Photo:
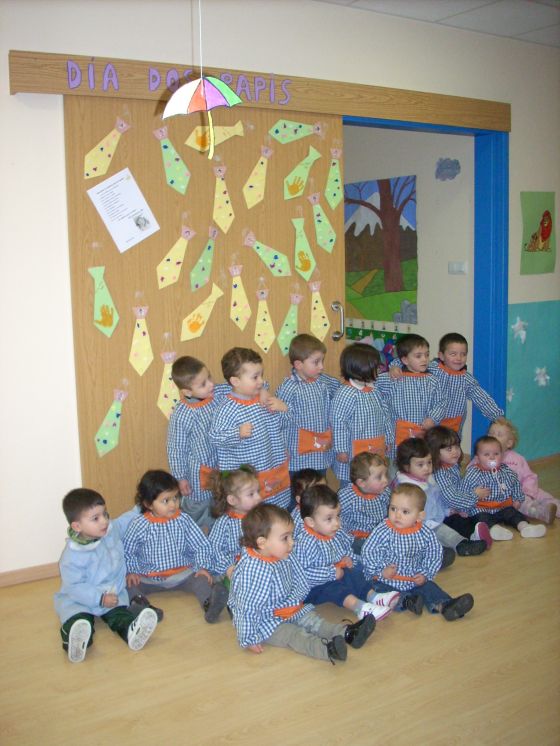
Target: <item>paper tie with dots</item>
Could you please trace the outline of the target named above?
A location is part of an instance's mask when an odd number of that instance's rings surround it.
[[[126,123],[123,119],[117,118],[115,127],[93,148],[87,153],[84,159],[84,179],[94,178],[106,174],[111,164],[122,134],[130,129],[130,125]]]

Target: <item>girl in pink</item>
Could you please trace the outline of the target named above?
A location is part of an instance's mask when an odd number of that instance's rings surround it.
[[[494,421],[489,430],[488,434],[496,439],[502,444],[503,456],[502,462],[511,468],[518,476],[525,498],[519,509],[525,515],[542,521],[548,524],[552,523],[555,517],[560,518],[560,500],[539,488],[537,475],[530,468],[526,460],[523,456],[512,449],[518,444],[518,431],[514,424],[505,418],[501,417]]]

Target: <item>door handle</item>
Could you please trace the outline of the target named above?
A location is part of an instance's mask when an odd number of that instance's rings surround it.
[[[333,301],[331,304],[331,310],[339,312],[340,320],[340,329],[332,333],[332,338],[334,341],[338,341],[345,336],[345,317],[344,308],[343,304],[339,301]]]

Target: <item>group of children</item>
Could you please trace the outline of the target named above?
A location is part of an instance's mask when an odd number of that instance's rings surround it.
[[[408,334],[397,342],[398,359],[388,372],[378,376],[379,353],[362,342],[345,347],[340,360],[342,382],[324,373],[325,345],[315,337],[303,333],[293,338],[289,353],[292,370],[273,396],[264,381],[262,358],[253,349],[233,348],[222,357],[223,384],[215,385],[205,364],[189,356],[176,359],[171,372],[182,397],[170,417],[167,448],[170,471],[147,471],[138,484],[135,508],[110,522],[102,496],[89,489],[72,490],[62,501],[70,533],[60,563],[62,586],[55,599],[64,647],[71,662],[82,662],[93,639],[95,616],[99,616],[135,650],[142,649],[164,614],[149,602],[150,593],[178,589],[195,594],[207,622],[214,623],[227,605],[241,646],[260,654],[267,643],[333,662],[347,659],[347,647],[362,648],[377,623],[394,610],[440,613],[448,622],[461,618],[474,606],[470,593],[452,598],[433,581],[437,573],[460,556],[478,555],[496,540],[512,539],[511,526],[527,539],[545,535],[545,525],[528,523],[527,517],[553,522],[559,502],[540,489],[525,460],[513,451],[518,434],[497,405],[466,369],[467,341],[459,334],[446,334],[440,342],[438,359],[430,363],[428,342],[418,335]],[[476,441],[474,459],[462,476],[460,437],[469,399],[493,422],[488,435]],[[330,624],[315,611],[315,606],[330,601],[356,614],[354,623]],[[341,483],[338,494],[325,483],[329,467]]]

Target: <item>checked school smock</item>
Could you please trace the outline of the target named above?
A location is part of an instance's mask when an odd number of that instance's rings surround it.
[[[291,375],[284,380],[277,390],[276,396],[288,405],[287,441],[290,458],[290,470],[295,471],[305,468],[312,468],[318,470],[326,470],[333,461],[332,440],[329,419],[329,410],[331,399],[340,385],[340,381],[322,372],[315,380],[304,380],[293,370]]]
[[[367,494],[360,491],[353,483],[339,490],[338,495],[341,511],[341,525],[344,531],[356,538],[363,539],[367,538],[376,525],[383,521],[387,516],[391,490],[388,485],[380,494]]]
[[[418,574],[422,574],[429,580],[433,580],[441,566],[443,549],[434,532],[423,523],[418,521],[412,528],[398,529],[388,518],[375,528],[362,547],[361,559],[366,577],[376,579],[391,586],[400,591],[410,590],[415,587],[413,577]],[[382,577],[382,571],[391,564],[397,564],[397,574],[388,580]]]
[[[359,560],[352,550],[352,538],[340,529],[333,537],[326,537],[314,531],[304,523],[303,530],[299,532],[294,545],[293,554],[300,563],[312,588],[336,580],[336,568],[344,557],[349,557],[352,561],[352,567],[359,565]]]
[[[486,498],[477,500],[476,506],[469,512],[473,515],[483,512],[492,514],[511,506],[513,502],[523,502],[525,498],[519,479],[513,470],[502,463],[497,469],[493,470],[484,469],[478,465],[470,465],[467,469],[464,477],[463,484],[466,489],[473,489],[477,487],[486,487],[490,489],[490,495]]]
[[[242,534],[242,526],[241,522],[244,515],[231,510],[219,517],[212,527],[208,539],[210,544],[212,556],[212,571],[218,575],[223,575],[230,566],[235,564],[240,559],[242,548],[240,542]]]
[[[472,488],[466,488],[462,478],[459,465],[456,464],[452,466],[443,466],[433,472],[433,477],[440,489],[446,511],[448,515],[453,511],[461,511],[470,512],[475,506],[477,501],[477,497],[473,490],[483,484],[474,484]]]
[[[245,549],[233,573],[228,604],[232,612],[238,640],[241,648],[261,643],[270,637],[280,624],[286,622],[294,622],[314,610],[314,605],[302,603],[311,589],[300,563],[292,556],[284,560],[264,557],[252,549]]]

